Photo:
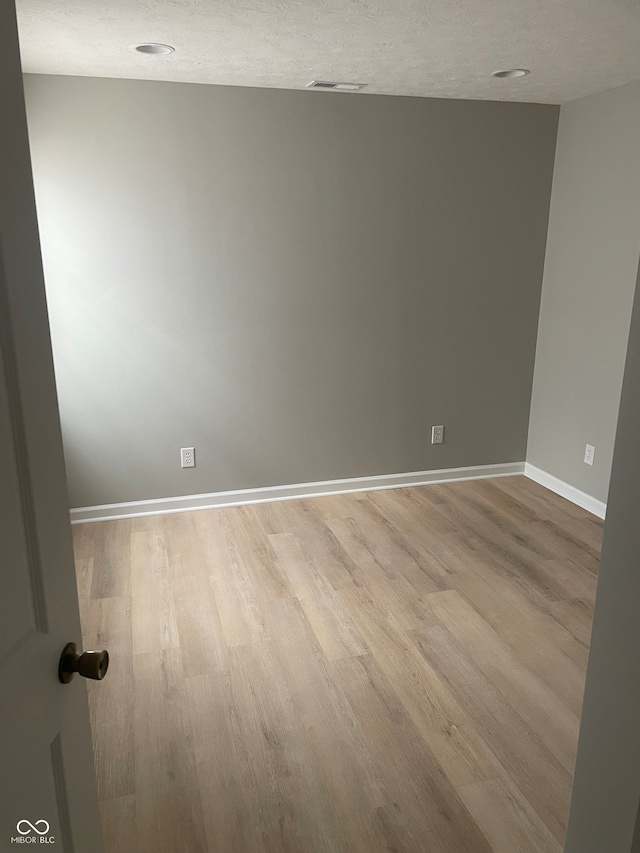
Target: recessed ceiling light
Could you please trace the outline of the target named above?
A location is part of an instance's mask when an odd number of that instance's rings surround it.
[[[355,92],[365,88],[367,84],[361,83],[337,82],[321,81],[313,80],[305,87],[310,88],[332,90],[350,92]]]
[[[156,43],[144,43],[140,44],[134,45],[131,47],[137,52],[149,55],[160,55],[173,53],[176,49],[169,45]]]
[[[526,76],[531,72],[527,69],[518,68],[514,69],[501,70],[496,71],[491,74],[492,77],[501,78],[516,78]]]

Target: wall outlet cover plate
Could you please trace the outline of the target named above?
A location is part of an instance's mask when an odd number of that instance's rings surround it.
[[[180,449],[181,466],[183,468],[191,468],[195,467],[195,447],[188,447]]]

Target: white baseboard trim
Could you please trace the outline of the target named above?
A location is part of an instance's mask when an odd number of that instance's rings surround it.
[[[430,471],[351,478],[347,479],[239,490],[197,495],[137,501],[71,509],[71,524],[129,518],[150,515],[159,515],[194,510],[319,496],[407,487],[437,483],[520,475],[524,473],[524,462],[518,462],[434,470]]]
[[[525,476],[529,478],[595,515],[602,519],[606,517],[606,503],[595,498],[548,473],[534,466],[529,463],[525,463],[524,470]]]

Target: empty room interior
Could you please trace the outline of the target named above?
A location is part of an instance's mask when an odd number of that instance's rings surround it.
[[[640,9],[630,2],[478,2],[249,3],[19,0],[17,8],[32,166],[63,439],[84,649],[109,650],[107,677],[86,681],[105,853],[563,853],[565,845],[605,516],[640,252]]]

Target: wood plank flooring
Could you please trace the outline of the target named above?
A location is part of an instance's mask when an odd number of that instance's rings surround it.
[[[85,648],[109,648],[112,666],[104,683],[88,683],[98,784],[107,853],[519,853],[561,853],[576,747],[602,528],[599,520],[522,476],[248,506],[75,526],[74,539]]]

